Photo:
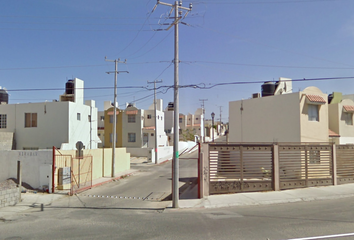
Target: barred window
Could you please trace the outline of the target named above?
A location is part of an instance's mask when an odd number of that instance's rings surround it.
[[[0,114],[0,129],[7,128],[7,115],[5,114]]]

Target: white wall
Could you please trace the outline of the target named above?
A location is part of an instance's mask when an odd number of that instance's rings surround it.
[[[3,132],[15,132],[15,139],[16,149],[31,148],[36,148],[43,149],[50,148],[53,146],[60,148],[62,142],[68,142],[68,102],[46,102],[42,103],[13,104],[5,105],[0,105],[0,114],[7,114],[7,121],[8,125],[6,129],[0,129]],[[25,128],[25,113],[37,113],[37,127],[29,127]]]
[[[27,151],[17,150],[12,151],[0,151],[0,182],[5,180],[9,178],[17,178],[17,161],[21,161],[22,169],[22,181],[28,184],[34,188],[38,188],[42,189],[42,185],[51,186],[51,172],[47,172],[48,169],[50,169],[52,162],[52,150]],[[46,181],[40,179],[41,176],[48,180]]]
[[[291,94],[281,95],[258,98],[243,100],[229,102],[229,142],[271,142],[275,141],[284,142],[300,142],[300,118],[299,93],[293,93]]]

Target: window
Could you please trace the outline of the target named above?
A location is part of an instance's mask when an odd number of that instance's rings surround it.
[[[128,115],[128,123],[135,123],[136,121],[136,116],[134,115]]]
[[[81,114],[79,113],[77,113],[77,120],[80,121],[81,119]]]
[[[148,114],[147,117],[147,119],[151,119],[151,114]]]
[[[109,122],[112,123],[113,123],[114,118],[113,120],[114,116],[110,115],[112,116],[109,116]]]
[[[110,133],[110,143],[114,142],[113,141],[113,135],[114,134]],[[117,143],[117,133],[115,137],[116,137],[115,139],[116,144]]]
[[[179,118],[179,123],[182,123],[182,118]]]
[[[160,116],[157,116],[158,119],[160,119]]]
[[[151,136],[154,136],[154,133],[151,133]]]
[[[200,118],[196,118],[196,121],[200,120],[198,119]]]
[[[91,122],[91,115],[88,115],[88,121]]]
[[[320,151],[316,150],[310,150],[309,153],[309,163],[312,164],[320,164]]]
[[[26,129],[28,127],[37,127],[37,113],[25,113],[25,125]]]
[[[100,120],[103,121],[104,121],[104,116],[100,116]]]
[[[5,114],[0,114],[0,129],[7,128],[7,115]]]
[[[308,106],[308,120],[311,121],[319,121],[319,110],[318,105],[314,105],[310,104]]]
[[[161,115],[161,120],[163,120],[163,117]]]
[[[353,125],[353,113],[343,112],[343,115],[346,125]]]
[[[128,142],[136,142],[136,134],[134,133],[128,133]]]

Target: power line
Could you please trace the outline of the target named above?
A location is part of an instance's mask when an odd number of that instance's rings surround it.
[[[293,68],[316,69],[343,69],[341,70],[348,69],[354,69],[354,67],[321,67],[313,66],[315,67],[299,66],[281,65],[268,65],[254,64],[238,63],[222,62],[204,61],[181,61],[181,63],[193,64],[194,63],[207,63],[211,64],[230,65],[246,66],[255,67],[260,67],[279,68]]]
[[[241,4],[279,4],[298,3],[303,3],[322,2],[329,2],[346,1],[344,0],[291,0],[289,1],[253,1],[255,2],[249,1],[243,1],[239,2],[233,1],[197,1],[192,3],[195,4],[219,4],[217,5],[224,4],[230,4],[234,5]]]
[[[25,67],[17,68],[19,67],[13,68],[0,68],[0,71],[17,70],[29,70],[44,69],[48,69],[65,68],[76,68],[95,67],[99,67],[108,66],[108,64],[96,64],[94,65],[81,65],[63,66],[58,66],[40,67]],[[145,64],[146,64],[164,63],[166,61],[159,61],[155,62],[141,62],[131,63],[127,63],[127,65]]]
[[[208,83],[208,87],[206,83],[191,84],[183,85],[179,85],[178,88],[185,88],[206,89],[210,89],[219,86],[236,85],[257,84],[267,82],[274,82],[273,78],[272,80],[268,80],[246,81],[238,81],[232,82],[214,83],[216,84]],[[311,78],[293,79],[288,81],[297,82],[320,81],[348,80],[354,79],[354,75],[353,77],[340,77],[318,78]],[[8,92],[14,92],[35,91],[62,91],[66,88],[37,88],[35,89],[7,89]],[[153,88],[151,89],[147,87],[141,86],[124,86],[120,87],[117,87],[117,89],[145,89],[151,91],[155,89]],[[160,93],[164,94],[170,89],[174,88],[174,85],[166,85],[162,86],[156,87],[157,90],[161,89]],[[85,87],[83,88],[79,88],[77,89],[92,90],[97,90],[112,89],[115,87]]]

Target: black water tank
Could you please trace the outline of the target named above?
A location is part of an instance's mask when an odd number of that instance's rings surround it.
[[[0,104],[3,103],[9,104],[8,103],[8,96],[9,96],[6,90],[2,89],[0,89]]]
[[[329,94],[328,97],[328,103],[329,105],[334,97],[334,95],[333,94]]]
[[[273,96],[275,92],[277,85],[275,83],[271,82],[264,82],[266,83],[262,84],[262,88],[261,93],[262,93],[262,97],[271,96]]]
[[[74,94],[74,90],[75,86],[74,80],[68,80],[68,82],[66,82],[66,89],[65,93],[68,94]]]

